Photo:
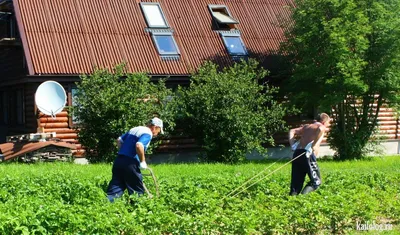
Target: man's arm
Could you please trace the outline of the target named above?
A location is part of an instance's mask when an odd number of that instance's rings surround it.
[[[314,143],[312,147],[313,151],[316,157],[318,155],[319,151],[319,147],[323,139],[324,134],[326,130],[327,129],[323,126],[321,126],[318,128],[318,132],[319,132],[315,139],[314,138]]]
[[[123,136],[118,137],[117,142],[118,149],[122,148],[121,147],[124,142],[124,139],[125,141],[127,134],[128,136],[128,132],[122,135]]]
[[[152,138],[152,136],[148,134],[142,134],[136,144],[136,152],[139,157],[140,162],[144,162],[145,160],[145,151],[150,143]]]
[[[291,147],[296,141],[295,136],[296,135],[301,135],[301,131],[303,127],[297,127],[299,128],[294,128],[289,131],[289,143]]]
[[[144,162],[145,161],[145,157],[144,153],[145,153],[143,144],[139,142],[137,142],[136,145],[136,152],[139,157],[140,162]]]

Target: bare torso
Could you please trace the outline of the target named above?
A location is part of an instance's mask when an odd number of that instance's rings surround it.
[[[294,135],[300,137],[300,142],[298,146],[297,145],[297,149],[303,149],[312,141],[314,141],[313,146],[313,150],[315,155],[318,155],[319,150],[319,146],[322,140],[324,132],[325,132],[326,128],[324,125],[318,122],[315,122],[315,123],[307,125],[294,129],[293,128]]]

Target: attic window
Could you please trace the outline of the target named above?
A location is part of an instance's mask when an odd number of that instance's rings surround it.
[[[176,43],[172,34],[173,33],[155,33],[155,32],[151,35],[153,36],[153,40],[155,44],[160,55],[163,56],[179,55],[179,51]]]
[[[178,60],[180,56],[179,50],[175,40],[173,36],[173,29],[169,26],[159,3],[149,2],[141,2],[140,5],[146,20],[148,27],[149,28],[145,28],[145,31],[150,33],[157,50],[162,59],[167,60]]]
[[[240,35],[236,34],[221,34],[222,37],[225,45],[227,49],[229,54],[232,56],[245,56],[248,54]]]
[[[215,25],[218,29],[235,29],[236,27],[235,25],[239,23],[239,22],[232,17],[226,6],[222,5],[209,5],[209,8],[213,18]]]
[[[145,17],[146,21],[147,24],[149,28],[167,28],[169,27],[159,3],[145,2],[141,2],[140,5]]]
[[[15,39],[17,35],[17,29],[14,16],[13,15],[11,12],[1,12],[0,10],[0,43],[1,41],[10,40],[15,40]]]

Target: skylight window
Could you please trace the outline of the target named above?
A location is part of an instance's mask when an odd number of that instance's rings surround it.
[[[145,17],[148,28],[145,28],[145,31],[151,33],[153,41],[158,52],[162,59],[171,60],[175,60],[179,59],[180,55],[179,49],[173,36],[173,30],[168,24],[165,16],[163,12],[159,3],[149,2],[141,2],[140,5],[142,10]]]
[[[160,55],[179,55],[179,51],[176,43],[172,35],[172,33],[153,33],[153,40],[155,44]]]
[[[209,8],[216,26],[219,29],[234,29],[236,24],[240,23],[232,17],[226,6],[222,5],[209,5]]]
[[[146,20],[146,22],[149,28],[167,28],[169,27],[165,18],[163,12],[159,3],[141,2],[140,4]]]
[[[229,54],[235,56],[243,56],[247,55],[247,51],[240,36],[241,35],[222,35],[223,40],[225,45],[227,49]]]

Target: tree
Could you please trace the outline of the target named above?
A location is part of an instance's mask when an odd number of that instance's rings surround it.
[[[400,0],[295,0],[295,8],[292,8],[291,26],[285,28],[287,39],[282,45],[282,51],[287,55],[292,64],[292,75],[287,84],[287,95],[291,100],[304,108],[313,107],[321,111],[332,113],[334,120],[329,137],[329,142],[332,148],[337,150],[337,158],[359,158],[363,156],[367,145],[378,125],[377,118],[382,105],[387,104],[398,106],[400,97]]]
[[[237,162],[245,159],[245,154],[252,150],[265,151],[261,144],[268,143],[273,144],[272,134],[284,129],[283,117],[286,113],[286,108],[275,100],[273,95],[277,92],[277,88],[272,87],[261,81],[267,75],[267,71],[258,67],[258,63],[254,59],[247,62],[243,61],[220,71],[217,65],[211,62],[207,62],[192,75],[190,87],[179,92],[182,105],[182,117],[188,125],[185,129],[187,133],[195,138],[205,151],[208,160],[231,162]]]
[[[140,73],[128,74],[124,73],[124,65],[119,65],[111,71],[104,69],[96,69],[93,74],[81,76],[81,80],[77,85],[78,90],[76,98],[76,107],[73,111],[79,122],[78,140],[84,146],[88,159],[92,161],[112,161],[115,157],[117,149],[115,140],[122,134],[135,126],[144,125],[154,116],[159,116],[164,122],[165,129],[171,131],[175,125],[174,120],[176,108],[175,102],[166,102],[173,95],[171,90],[166,88],[163,79],[156,83],[152,83],[146,73]]]

